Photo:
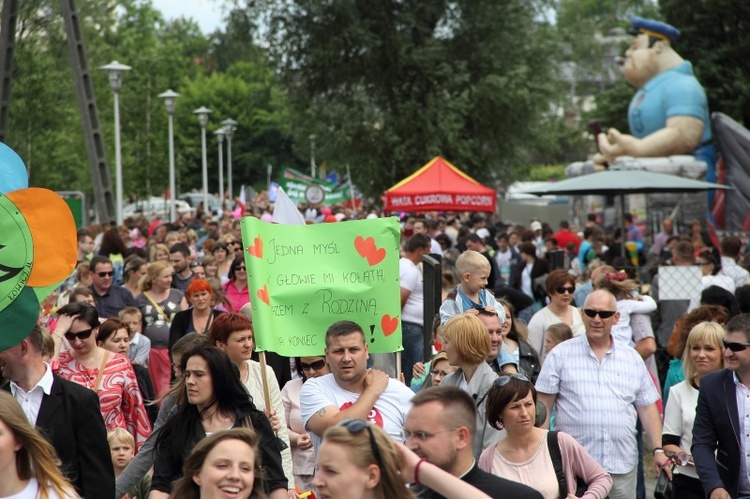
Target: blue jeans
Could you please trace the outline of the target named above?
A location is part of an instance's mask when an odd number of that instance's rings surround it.
[[[410,385],[412,377],[412,368],[415,363],[423,361],[424,341],[424,326],[406,321],[402,321],[402,342],[404,350],[402,352],[402,371],[404,375],[406,386]]]

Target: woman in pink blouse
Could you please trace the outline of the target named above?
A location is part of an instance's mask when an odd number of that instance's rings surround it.
[[[250,301],[248,285],[248,276],[246,266],[243,255],[239,253],[233,260],[228,273],[228,282],[224,283],[222,287],[227,299],[231,305],[231,312],[239,312],[243,305]]]
[[[99,396],[101,412],[107,429],[124,428],[132,434],[136,442],[136,451],[151,433],[151,427],[133,368],[127,357],[109,351],[96,345],[96,340],[99,324],[98,315],[95,308],[89,304],[80,302],[67,305],[59,310],[60,318],[53,334],[65,337],[70,346],[69,350],[60,353],[56,375],[95,391]]]
[[[548,446],[548,431],[534,427],[536,410],[537,392],[533,385],[525,375],[521,374],[499,375],[488,395],[486,412],[489,424],[499,430],[506,429],[506,436],[495,445],[484,449],[479,460],[479,468],[504,478],[522,483],[539,491],[545,499],[558,499],[560,495],[560,485],[557,478]],[[580,497],[587,499],[604,499],[612,487],[612,478],[589,454],[580,444],[567,434],[558,431],[558,441],[568,492],[567,499],[576,498],[576,481],[578,477],[587,484],[586,491]]]

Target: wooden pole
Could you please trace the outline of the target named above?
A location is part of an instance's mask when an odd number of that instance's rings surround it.
[[[403,352],[400,351],[396,352],[397,357],[396,358],[396,379],[401,379],[402,377],[402,359],[401,355],[402,353]]]
[[[267,363],[266,362],[266,356],[264,351],[259,351],[259,358],[261,366],[261,376],[263,388],[264,397],[265,405],[270,414],[274,408],[271,403],[271,399],[268,378],[266,370]]]

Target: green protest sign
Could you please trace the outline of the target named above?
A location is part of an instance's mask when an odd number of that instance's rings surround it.
[[[306,203],[305,192],[308,187],[315,184],[320,186],[326,193],[325,198],[321,204],[328,205],[350,201],[352,197],[348,183],[337,185],[318,179],[314,179],[296,170],[286,167],[278,181],[279,185],[283,188],[285,193],[295,202]]]
[[[396,218],[388,218],[306,226],[269,224],[252,217],[242,218],[241,225],[252,307],[257,350],[275,352],[285,356],[302,356],[323,355],[325,330],[333,323],[342,320],[354,321],[363,328],[371,353],[386,353],[402,350],[400,291],[398,270],[400,229]]]

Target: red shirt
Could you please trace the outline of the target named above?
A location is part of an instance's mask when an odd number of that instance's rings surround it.
[[[556,239],[558,243],[558,246],[560,249],[567,250],[567,246],[569,243],[573,243],[575,247],[575,252],[578,253],[580,244],[581,242],[579,238],[569,230],[565,229],[561,229],[561,230],[551,236]]]

